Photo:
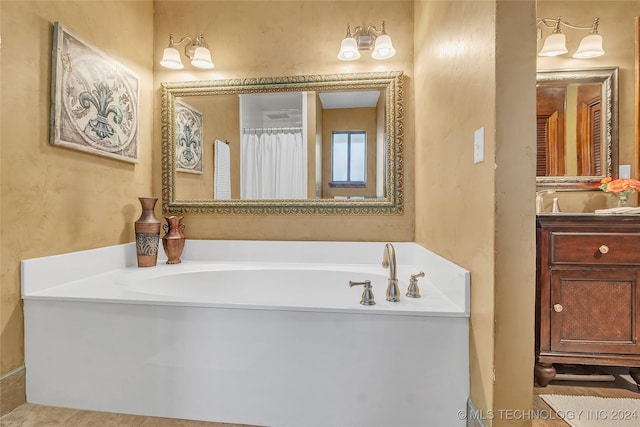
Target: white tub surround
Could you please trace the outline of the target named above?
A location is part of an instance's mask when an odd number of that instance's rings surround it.
[[[414,243],[395,243],[401,301],[394,303],[384,300],[389,271],[381,267],[384,243],[324,242],[214,241],[187,240],[181,264],[167,266],[161,253],[156,267],[137,268],[132,244],[22,261],[22,289],[24,302],[27,402],[133,414],[259,425],[303,427],[463,426],[469,389],[468,361],[469,273]],[[348,281],[371,280],[377,304],[367,307],[359,304],[362,287],[349,288]],[[420,280],[421,299],[404,297],[411,275],[421,271],[427,276]]]

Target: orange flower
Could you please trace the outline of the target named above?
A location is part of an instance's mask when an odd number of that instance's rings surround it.
[[[610,177],[608,182],[605,182],[606,178],[602,180],[603,186],[601,187],[604,191],[614,193],[619,193],[627,191],[640,191],[640,181],[635,180],[631,179],[621,179],[611,180]]]

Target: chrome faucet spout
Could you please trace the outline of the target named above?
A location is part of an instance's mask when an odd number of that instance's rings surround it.
[[[386,293],[386,299],[392,302],[396,302],[400,300],[396,267],[396,255],[394,245],[388,242],[385,246],[383,256],[382,266],[389,269],[389,274],[388,285]]]
[[[395,248],[391,243],[387,243],[384,250],[383,257],[382,266],[385,268],[389,268],[390,272],[390,279],[397,280],[396,269],[396,259]]]

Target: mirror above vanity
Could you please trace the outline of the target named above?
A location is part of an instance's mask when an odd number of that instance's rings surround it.
[[[270,213],[311,213],[390,214],[402,212],[403,196],[403,72],[376,72],[370,73],[294,76],[162,83],[162,158],[163,210],[169,213]],[[287,150],[283,155],[273,155],[278,150]]]
[[[537,71],[537,188],[585,189],[607,176],[617,176],[618,162],[618,67],[571,70]]]

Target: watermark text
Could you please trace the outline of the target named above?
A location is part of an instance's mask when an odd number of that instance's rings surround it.
[[[525,420],[578,420],[607,421],[625,421],[638,420],[640,416],[637,410],[600,410],[596,409],[555,411],[542,409],[528,409],[524,410],[516,409],[499,409],[497,410],[474,410],[469,412],[461,410],[457,413],[458,419],[480,420],[484,421],[497,419],[502,420],[520,421]]]

